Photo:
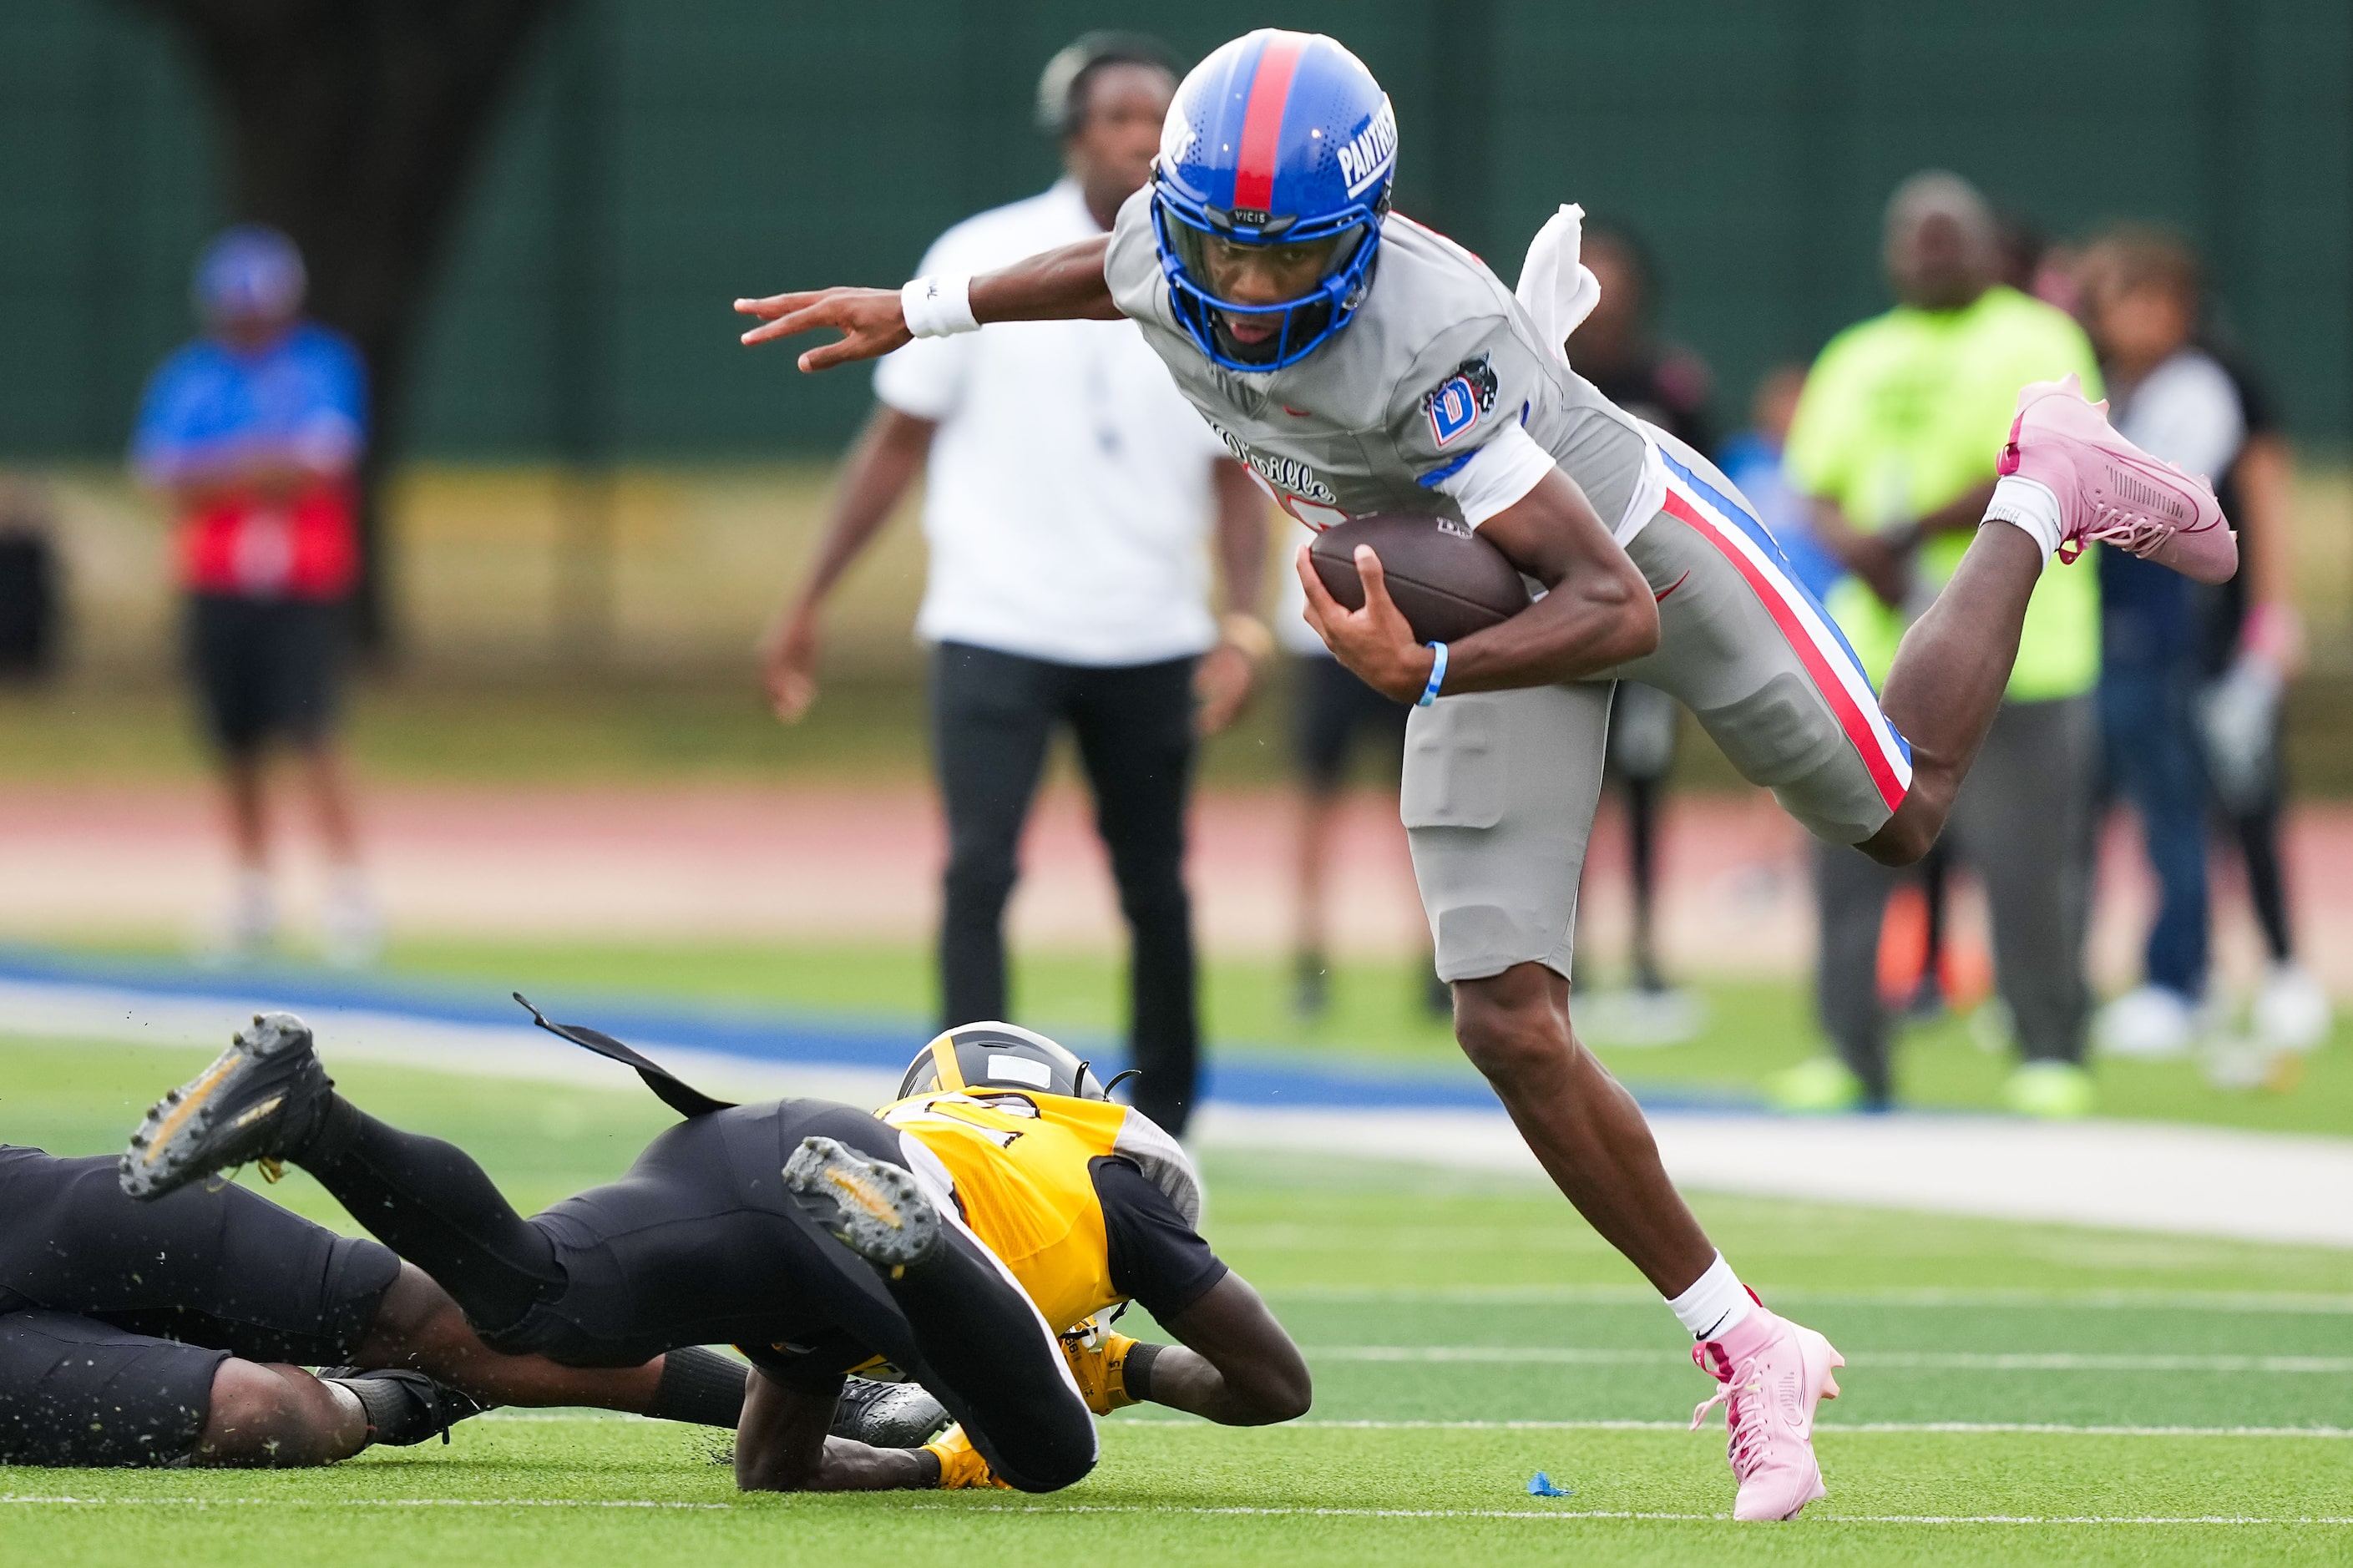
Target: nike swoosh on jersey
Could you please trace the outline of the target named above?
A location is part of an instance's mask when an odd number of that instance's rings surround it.
[[[1691,573],[1688,569],[1683,574],[1663,590],[1654,592],[1654,601],[1662,603],[1670,595],[1679,589],[1689,578]]]

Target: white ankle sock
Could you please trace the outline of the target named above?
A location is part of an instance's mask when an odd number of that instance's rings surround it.
[[[2063,533],[2063,519],[2056,494],[2042,482],[2014,473],[2000,479],[1982,521],[2005,521],[2025,531],[2041,545],[2046,563],[2058,548]]]
[[[1719,1251],[1710,1268],[1684,1292],[1666,1303],[1697,1342],[1717,1338],[1746,1318],[1754,1310],[1755,1302]]]

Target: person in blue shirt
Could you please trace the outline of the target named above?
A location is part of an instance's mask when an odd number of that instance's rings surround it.
[[[1752,426],[1732,437],[1716,455],[1719,467],[1757,509],[1757,516],[1772,534],[1799,583],[1820,601],[1846,571],[1842,563],[1820,543],[1813,531],[1805,499],[1791,489],[1782,471],[1783,448],[1808,370],[1803,363],[1785,363],[1769,372],[1758,384],[1752,401]]]
[[[192,296],[205,332],[167,357],[148,381],[130,454],[136,475],[174,510],[178,583],[187,597],[187,654],[221,768],[239,877],[220,946],[227,955],[251,954],[272,942],[278,923],[268,867],[265,762],[271,744],[284,742],[298,753],[333,869],[322,931],[327,957],[341,963],[366,963],[380,946],[380,921],[361,873],[349,783],[332,736],[348,599],[359,574],[356,471],[368,437],[367,378],[358,353],[342,335],[301,316],[306,279],[300,251],[279,231],[249,224],[229,229],[206,246],[196,266]]]

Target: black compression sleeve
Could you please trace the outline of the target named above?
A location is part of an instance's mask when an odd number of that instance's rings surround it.
[[[1167,1349],[1166,1345],[1150,1342],[1139,1342],[1130,1349],[1121,1368],[1121,1381],[1125,1393],[1134,1400],[1143,1402],[1151,1400],[1151,1373],[1153,1365],[1161,1352]]]
[[[666,1354],[653,1405],[647,1414],[654,1417],[732,1429],[739,1426],[748,1370],[744,1363],[705,1347],[692,1346],[673,1349]]]
[[[1198,1300],[1228,1272],[1228,1268],[1182,1215],[1168,1196],[1128,1160],[1110,1155],[1092,1161],[1091,1172],[1105,1221],[1111,1281],[1115,1289],[1142,1305],[1164,1324]]]

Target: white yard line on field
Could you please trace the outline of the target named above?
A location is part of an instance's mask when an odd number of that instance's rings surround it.
[[[1649,1119],[1669,1175],[1688,1189],[2014,1220],[2352,1248],[2353,1139],[2253,1132],[2220,1127],[2099,1121],[2049,1123],[1989,1116],[1913,1113],[1812,1118],[1661,1111]],[[1273,1110],[1211,1101],[1196,1118],[1191,1135],[1203,1145],[1276,1149],[1541,1176],[1533,1156],[1503,1114],[1480,1110]]]
[[[986,1511],[1029,1514],[1127,1514],[1165,1516],[1431,1520],[1487,1519],[1556,1521],[1612,1520],[1679,1522],[1729,1522],[1730,1514],[1641,1510],[1506,1509],[1391,1509],[1298,1506],[1216,1506],[1165,1504],[1035,1504],[986,1508]],[[303,1509],[390,1508],[510,1508],[732,1510],[745,1505],[644,1500],[490,1499],[381,1499],[269,1497],[109,1497],[0,1494],[0,1503],[32,1506],[278,1507]],[[1844,1515],[1816,1512],[1816,1524],[2149,1526],[2353,1526],[2353,1516],[1955,1515]],[[946,1504],[909,1500],[901,1506],[911,1511],[943,1509]],[[956,1510],[965,1519],[978,1511],[966,1503]]]
[[[357,1507],[413,1508],[551,1508],[729,1510],[738,1504],[646,1500],[510,1499],[373,1499],[323,1496],[310,1498],[280,1496],[260,1497],[212,1496],[165,1497],[154,1496],[110,1497],[0,1494],[0,1504],[47,1506],[181,1506],[199,1508],[267,1506],[343,1509]]]
[[[1774,1303],[1878,1308],[2040,1309],[2353,1315],[2353,1295],[2289,1292],[2182,1291],[2160,1289],[1970,1289],[1926,1288],[1841,1290],[1760,1283],[1756,1288]],[[1493,1306],[1573,1304],[1656,1306],[1660,1296],[1647,1286],[1534,1284],[1444,1287],[1325,1286],[1316,1285],[1260,1287],[1263,1295],[1291,1301],[1451,1304]]]
[[[2059,1352],[1863,1352],[1850,1353],[1845,1362],[1852,1366],[1927,1370],[2252,1373],[2315,1375],[2353,1374],[2353,1357]],[[1340,1362],[1392,1363],[1607,1365],[1679,1364],[1688,1359],[1685,1353],[1654,1349],[1544,1346],[1303,1346],[1309,1358]]]
[[[1837,1435],[2036,1435],[2143,1437],[2353,1439],[2353,1426],[2218,1426],[2076,1425],[2042,1423],[1885,1422],[1847,1424],[1817,1422],[1815,1432]],[[1287,1424],[1295,1427],[1345,1430],[1588,1431],[1689,1432],[1693,1428],[1682,1420],[1356,1420],[1307,1418]],[[1143,1417],[1125,1420],[1122,1426],[1195,1425],[1171,1418]]]
[[[1416,1520],[1496,1519],[1557,1521],[1617,1520],[1647,1521],[1730,1522],[1730,1513],[1585,1510],[1497,1509],[1388,1509],[1299,1506],[1216,1506],[1166,1504],[1030,1504],[1006,1510],[1042,1514],[1145,1514],[1219,1517],[1282,1517]],[[2353,1516],[2275,1516],[2233,1515],[2186,1516],[1841,1514],[1817,1513],[1810,1516],[1817,1524],[2153,1526],[2353,1526]],[[940,1503],[916,1503],[913,1508],[940,1508]]]

